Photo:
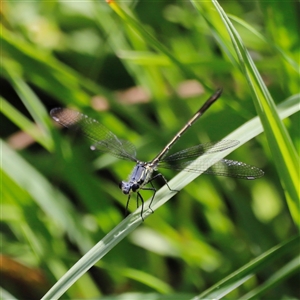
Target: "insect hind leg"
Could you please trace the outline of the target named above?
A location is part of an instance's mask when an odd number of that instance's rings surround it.
[[[152,204],[156,194],[157,190],[154,186],[152,182],[154,180],[160,177],[163,179],[169,190],[175,192],[179,192],[179,190],[177,190],[171,189],[165,177],[160,173],[158,173],[150,179],[147,183],[151,183],[151,187],[142,187],[139,189],[144,190],[148,190],[153,191],[153,194],[148,208],[150,209],[153,214],[154,212],[151,207]],[[139,199],[140,199],[142,203],[141,216],[144,222],[143,214],[144,206],[144,201],[140,193],[138,191],[137,193],[137,206],[138,204]]]
[[[150,209],[153,214],[154,212],[151,207],[151,205],[155,196],[157,190],[156,189],[153,185],[151,181],[151,180],[147,183],[150,183],[152,187],[147,187],[149,188],[145,187],[141,188],[143,190],[148,190],[153,191],[153,194],[148,208]],[[142,198],[139,192],[138,195],[140,196],[141,200]],[[143,208],[142,206],[142,210],[143,212]],[[142,203],[143,205],[143,202]]]
[[[151,184],[152,188],[142,188],[148,190],[153,190],[154,192],[149,205],[150,210],[153,212],[153,209],[152,211],[151,206],[155,196],[157,190],[156,189],[153,185],[152,181],[160,177],[163,179],[169,190],[175,192],[179,192],[179,190],[177,190],[171,189],[168,183],[168,182],[164,176],[160,173],[157,174],[151,178],[151,179],[147,182]]]
[[[153,187],[152,181],[155,179],[160,178],[158,177],[162,178],[165,183],[170,191],[177,192],[179,192],[179,190],[177,190],[171,189],[168,183],[168,182],[164,176],[160,173],[157,174],[150,179],[148,183],[152,183],[151,184]]]
[[[140,193],[137,191],[137,206],[138,208],[138,203],[140,198],[142,205],[141,203],[142,207],[141,210],[141,214],[140,214],[143,221],[144,221],[143,215],[144,207],[144,200]]]

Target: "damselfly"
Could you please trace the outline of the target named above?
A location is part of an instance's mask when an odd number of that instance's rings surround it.
[[[127,211],[130,198],[134,191],[137,195],[137,202],[142,201],[141,217],[143,218],[144,202],[139,190],[152,190],[153,194],[150,202],[149,209],[151,209],[151,205],[155,196],[156,190],[152,182],[156,178],[161,177],[171,191],[177,191],[170,188],[166,179],[161,173],[153,174],[160,168],[164,168],[176,170],[183,170],[188,172],[192,172],[225,176],[244,179],[256,179],[262,177],[264,172],[258,168],[241,162],[225,159],[220,160],[209,168],[208,161],[200,164],[193,163],[194,159],[200,156],[226,150],[227,149],[236,146],[239,142],[235,140],[224,140],[197,145],[175,153],[170,155],[166,155],[170,149],[180,138],[209,107],[220,97],[222,90],[220,89],[213,94],[177,134],[171,140],[157,156],[149,162],[144,162],[137,159],[134,145],[130,142],[119,138],[104,126],[97,121],[79,112],[64,108],[55,108],[51,110],[50,114],[55,121],[68,128],[75,130],[79,130],[89,139],[93,142],[90,150],[97,150],[108,153],[118,158],[135,162],[136,164],[131,173],[127,181],[121,181],[119,186],[123,193],[128,195],[126,207]],[[145,186],[150,183],[150,186]]]

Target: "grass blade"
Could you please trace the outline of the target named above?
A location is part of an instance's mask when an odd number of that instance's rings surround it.
[[[192,300],[203,299],[219,299],[227,294],[232,291],[232,285],[235,285],[235,283],[240,283],[241,281],[249,279],[254,273],[262,269],[268,263],[272,262],[278,257],[299,247],[299,236],[291,238],[290,240],[272,248],[261,255],[233,273],[222,280],[206,291],[201,294]],[[251,299],[246,297],[242,299]]]
[[[253,100],[257,111],[263,125],[265,134],[279,175],[285,192],[288,205],[295,224],[300,225],[299,186],[300,179],[299,168],[300,162],[294,146],[289,135],[276,110],[275,104],[249,53],[245,47],[241,38],[224,11],[217,1],[211,0],[220,16],[223,23],[226,27],[232,42],[241,69],[247,81],[251,91]],[[214,24],[210,19],[209,24],[216,30]],[[199,3],[192,1],[197,8],[199,9]]]

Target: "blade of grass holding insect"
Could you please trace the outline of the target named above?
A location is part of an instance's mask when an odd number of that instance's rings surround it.
[[[140,215],[141,211],[141,206],[136,211],[128,216],[110,232],[72,267],[47,293],[42,299],[57,299],[75,282],[97,262],[111,250],[117,244],[143,222]],[[241,141],[240,145],[250,140],[255,136],[261,133],[263,130],[262,126],[258,117],[256,117],[239,128],[225,138],[231,140],[233,139]],[[189,183],[199,176],[199,174],[193,173],[188,173],[183,171],[168,182],[170,186],[175,187],[177,191],[182,189]],[[287,100],[278,107],[281,117],[284,118],[300,110],[299,109],[298,102],[300,95],[297,97],[293,97]],[[156,194],[155,198],[151,207],[153,211],[154,211],[174,196],[176,192],[170,190],[164,185]],[[236,149],[237,146],[212,155],[211,164],[221,159]],[[143,216],[145,220],[152,212],[148,207],[150,203],[149,199],[144,205],[145,208]],[[208,158],[202,156],[196,161],[200,163]]]
[[[98,261],[116,245],[126,236],[131,232],[139,225],[141,224],[142,220],[139,213],[137,214],[135,213],[130,215],[126,218],[120,223],[99,242],[89,251],[72,267],[68,271],[44,296],[41,300],[52,299],[57,299],[64,294],[65,291],[70,287],[83,275]]]
[[[250,278],[254,274],[265,267],[268,264],[274,261],[276,258],[281,257],[287,253],[291,252],[300,247],[299,246],[300,237],[296,236],[283,243],[280,244],[272,248],[242,267],[219,282],[198,296],[192,299],[194,300],[207,299],[219,299],[223,297],[232,291],[232,285],[236,284],[240,281],[245,278]],[[244,299],[250,299],[248,298],[243,298]]]
[[[261,77],[255,65],[246,48],[245,48],[239,35],[221,7],[216,0],[212,0],[213,4],[220,16],[229,34],[235,51],[238,58],[240,67],[248,82],[256,109],[261,119],[274,161],[286,196],[289,209],[295,224],[299,227],[300,225],[299,185],[300,180],[299,167],[300,163],[294,146],[286,129],[278,116],[274,102]],[[195,7],[199,9],[199,2],[191,0]],[[210,20],[209,24],[215,31],[214,23]],[[207,19],[204,13],[203,17]],[[203,12],[199,10],[201,14]]]

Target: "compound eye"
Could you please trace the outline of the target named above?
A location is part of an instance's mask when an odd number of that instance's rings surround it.
[[[131,190],[131,185],[129,183],[122,181],[119,183],[119,188],[121,189],[124,194],[129,194]]]
[[[140,185],[138,184],[133,184],[132,187],[132,191],[135,192],[140,188]]]

